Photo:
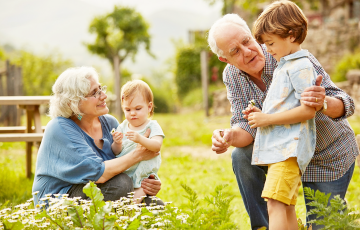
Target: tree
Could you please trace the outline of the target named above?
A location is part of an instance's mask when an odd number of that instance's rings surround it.
[[[23,89],[25,95],[50,95],[52,92],[52,86],[56,80],[59,75],[66,69],[72,66],[72,61],[67,59],[63,58],[60,53],[54,51],[49,54],[45,55],[36,55],[30,52],[23,50],[19,51],[16,51],[16,54],[9,54],[9,57],[12,63],[21,66],[22,70],[23,80]]]
[[[115,94],[117,99],[120,99],[120,88],[121,84],[120,67],[122,62],[129,56],[134,60],[137,52],[141,45],[145,45],[146,50],[150,56],[154,56],[150,51],[150,36],[148,32],[149,26],[142,16],[132,8],[115,6],[113,12],[105,15],[94,18],[89,27],[89,32],[95,34],[97,36],[93,44],[85,44],[91,53],[96,54],[109,60],[113,68],[115,77]],[[116,104],[116,109],[115,113],[121,120],[122,114],[120,100]]]
[[[223,15],[231,13],[236,13],[236,7],[240,7],[242,9],[246,10],[250,12],[255,13],[258,11],[258,3],[262,3],[268,1],[266,0],[205,0],[211,5],[212,5],[219,1],[223,3],[222,11],[221,11]]]

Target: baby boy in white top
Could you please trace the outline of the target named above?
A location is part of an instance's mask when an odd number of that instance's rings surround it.
[[[139,144],[151,151],[159,152],[164,138],[164,134],[158,123],[154,120],[148,119],[153,115],[154,109],[153,94],[149,86],[144,81],[138,80],[128,81],[122,88],[121,93],[122,107],[126,118],[118,127],[117,129],[112,131],[113,143],[111,146],[112,150],[117,157],[123,156],[133,151],[136,147]],[[141,187],[141,181],[151,175],[154,175],[155,179],[159,180],[157,173],[161,163],[161,156],[159,155],[147,161],[143,161],[131,167],[124,172],[132,178],[134,187],[134,198],[135,202],[140,203],[146,195]],[[148,129],[151,130],[149,138],[143,136]]]
[[[269,219],[269,230],[281,230],[298,229],[295,207],[299,188],[301,184],[301,178],[314,153],[316,141],[315,117],[315,108],[304,105],[300,100],[304,89],[315,84],[315,80],[317,75],[308,57],[308,51],[301,49],[300,45],[305,39],[307,32],[307,19],[299,7],[291,1],[276,1],[263,11],[254,24],[253,33],[258,43],[265,44],[268,52],[278,61],[278,66],[274,72],[272,84],[269,89],[261,110],[250,104],[243,112],[251,128],[257,128],[251,164],[268,166],[268,172],[261,196],[267,200]]]

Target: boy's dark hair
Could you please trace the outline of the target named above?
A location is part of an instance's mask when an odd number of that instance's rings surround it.
[[[307,20],[301,9],[294,3],[286,0],[276,1],[264,10],[255,22],[253,28],[253,34],[258,43],[262,44],[264,43],[261,38],[261,35],[266,34],[273,34],[278,35],[283,38],[285,38],[291,35],[295,38],[294,42],[301,44],[305,39],[307,34]]]

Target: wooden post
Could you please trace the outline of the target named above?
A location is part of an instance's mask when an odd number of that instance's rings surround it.
[[[7,87],[7,95],[10,96],[15,96],[15,77],[14,70],[15,66],[11,65],[9,61],[8,60],[6,61],[7,77],[6,83]],[[6,115],[7,125],[10,126],[16,126],[17,114],[16,116],[17,109],[15,105],[9,105],[11,106],[7,106]]]
[[[14,68],[14,88],[15,96],[23,96],[23,89],[22,78],[22,74],[21,67],[17,66],[13,66]],[[21,117],[23,110],[17,107],[16,114],[16,126],[20,126],[21,121]]]
[[[120,63],[119,56],[117,55],[115,55],[113,59],[114,70],[115,80],[115,96],[116,94],[115,103],[115,114],[118,118],[121,123],[122,117],[121,98],[120,91],[121,83],[120,68]]]
[[[203,103],[205,111],[206,116],[208,117],[209,116],[209,112],[208,93],[208,55],[207,51],[201,51],[200,57],[201,63],[201,75],[202,83],[203,99]]]
[[[32,150],[33,142],[26,142],[26,174],[27,178],[30,178],[31,174],[32,155]],[[27,133],[31,133],[32,131],[31,126],[32,128],[32,122],[34,115],[33,110],[26,110],[27,112]]]

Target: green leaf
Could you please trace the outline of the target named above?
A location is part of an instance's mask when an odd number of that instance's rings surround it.
[[[84,228],[85,220],[83,216],[83,210],[81,206],[70,205],[68,208],[68,213],[71,217],[71,219],[75,227],[79,227]]]
[[[137,230],[139,228],[141,224],[139,219],[138,218],[136,219],[130,223],[130,224],[127,228],[127,230]]]
[[[4,220],[3,225],[4,223],[4,229],[7,230],[20,230],[24,228],[24,226],[20,221],[14,222],[9,222],[8,220]]]
[[[90,181],[89,183],[84,186],[83,191],[92,201],[91,205],[90,206],[90,214],[89,219],[92,220],[95,214],[99,212],[99,211],[105,204],[104,200],[103,202],[104,197],[99,188],[98,189],[96,185],[94,182]]]

